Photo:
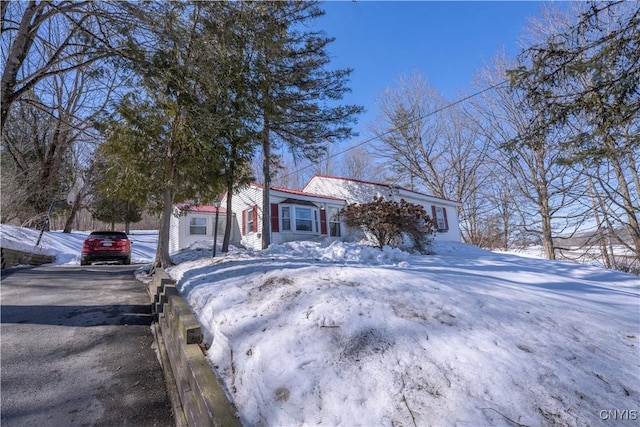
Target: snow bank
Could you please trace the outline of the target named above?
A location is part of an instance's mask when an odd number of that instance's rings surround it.
[[[292,242],[281,245],[272,245],[266,250],[260,252],[266,256],[278,255],[292,257],[312,259],[331,262],[358,263],[373,264],[377,265],[382,264],[396,264],[407,260],[412,255],[397,248],[393,248],[386,246],[381,250],[377,248],[360,244],[340,242],[341,241],[335,241],[326,247],[319,243],[315,242]]]
[[[15,250],[45,255],[55,255],[55,251],[47,245],[48,236],[43,236],[43,240],[39,246],[35,246],[40,232],[37,230],[12,226],[4,224],[0,224],[0,239],[2,247]]]
[[[618,408],[637,411],[640,379],[639,344],[639,286],[638,277],[576,264],[529,259],[484,251],[469,245],[436,241],[433,256],[418,256],[394,250],[339,243],[324,247],[317,243],[302,242],[271,246],[267,251],[238,251],[213,259],[192,260],[169,270],[205,328],[209,360],[223,380],[246,425],[606,425],[600,411]],[[634,424],[627,418],[616,425]]]

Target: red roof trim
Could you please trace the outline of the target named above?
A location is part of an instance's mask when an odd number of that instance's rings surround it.
[[[305,189],[309,184],[315,177],[322,178],[353,182],[372,185],[383,187],[386,187],[392,189],[396,189],[420,195],[439,200],[447,201],[453,203],[460,204],[461,203],[450,199],[441,198],[431,195],[424,193],[404,188],[397,185],[380,183],[369,181],[340,177],[325,175],[318,174],[314,174],[304,187]]]

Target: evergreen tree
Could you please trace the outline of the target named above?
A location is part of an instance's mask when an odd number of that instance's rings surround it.
[[[216,82],[219,87],[224,88],[219,95],[218,101],[215,107],[220,130],[215,143],[220,146],[222,168],[220,172],[227,196],[226,201],[226,224],[222,246],[222,252],[227,252],[230,244],[233,220],[233,194],[239,188],[255,180],[249,165],[254,155],[259,135],[258,130],[258,110],[252,86],[251,64],[254,52],[251,47],[254,41],[252,30],[255,26],[255,15],[244,3],[226,2],[206,9],[203,29],[208,39],[214,42],[218,52]]]
[[[263,206],[265,210],[262,226],[262,247],[266,248],[270,243],[270,218],[266,213],[270,204],[269,191],[272,173],[270,163],[273,150],[284,145],[297,159],[301,156],[314,160],[320,159],[325,150],[326,144],[338,141],[353,135],[350,125],[363,107],[337,104],[349,90],[346,85],[351,69],[327,70],[330,59],[325,47],[333,41],[322,32],[308,29],[310,22],[325,13],[318,7],[318,2],[283,1],[279,2],[245,2],[242,7],[249,8],[254,14],[252,72],[260,116],[260,138],[263,155]]]
[[[219,102],[225,102],[226,86],[218,84],[218,69],[219,46],[211,41],[211,34],[204,31],[205,11],[221,7],[223,3],[185,2],[130,4],[131,11],[140,22],[139,33],[132,37],[128,60],[139,76],[138,93],[126,96],[107,128],[107,141],[102,149],[109,166],[106,183],[111,189],[114,196],[149,205],[162,213],[155,265],[164,267],[172,264],[169,255],[169,225],[174,203],[185,201],[197,203],[210,201],[219,194],[223,183],[221,179],[223,146],[217,143],[221,128]]]
[[[513,145],[525,144],[532,140],[544,140],[544,136],[553,133],[563,133],[563,163],[587,165],[593,171],[604,161],[612,168],[617,181],[617,196],[611,198],[610,203],[616,203],[626,216],[625,222],[633,243],[633,251],[640,258],[640,219],[638,215],[638,196],[640,192],[637,163],[640,144],[640,41],[640,10],[637,2],[590,2],[576,23],[560,33],[550,35],[545,41],[526,50],[521,57],[522,65],[510,72],[515,89],[524,91],[527,102],[531,103],[539,113],[526,132],[522,132],[512,141]]]
[[[115,230],[115,224],[120,223],[125,224],[125,232],[129,234],[129,225],[142,220],[142,210],[136,203],[120,199],[111,199],[103,197],[99,197],[93,200],[91,212],[93,217],[97,220],[111,224],[111,231]]]

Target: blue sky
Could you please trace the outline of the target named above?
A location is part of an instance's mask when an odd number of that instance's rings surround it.
[[[374,1],[333,1],[320,4],[327,14],[317,21],[317,26],[336,40],[327,47],[332,59],[331,68],[354,68],[349,85],[353,92],[343,99],[346,103],[364,106],[367,111],[360,118],[356,128],[361,133],[355,140],[362,140],[365,135],[364,126],[376,116],[374,100],[385,88],[395,86],[398,77],[418,71],[424,75],[427,81],[448,99],[453,101],[463,92],[470,91],[473,76],[503,48],[510,56],[519,53],[518,38],[522,33],[529,17],[539,14],[544,2],[480,2],[439,2],[417,1],[410,2]]]

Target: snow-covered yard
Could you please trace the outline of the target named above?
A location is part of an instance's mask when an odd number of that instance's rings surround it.
[[[493,253],[462,244],[435,243],[435,256],[418,256],[395,250],[379,250],[353,244],[338,243],[325,248],[316,243],[294,243],[259,251],[236,250],[211,259],[210,241],[182,252],[174,258],[178,265],[168,270],[205,328],[208,360],[219,374],[245,425],[392,425],[396,426],[501,425],[636,425],[640,416],[640,281],[639,277],[589,266]]]
[[[252,253],[239,252],[214,260],[208,258],[182,263],[170,270],[181,291],[207,329],[208,359],[218,372],[248,425],[555,425],[606,425],[611,422],[610,410],[619,410],[616,421],[632,424],[639,415],[640,369],[639,346],[640,306],[638,277],[581,265],[496,254],[461,244],[437,244],[435,256],[414,256],[398,251],[386,251],[339,243],[324,249],[313,243],[297,243]]]

